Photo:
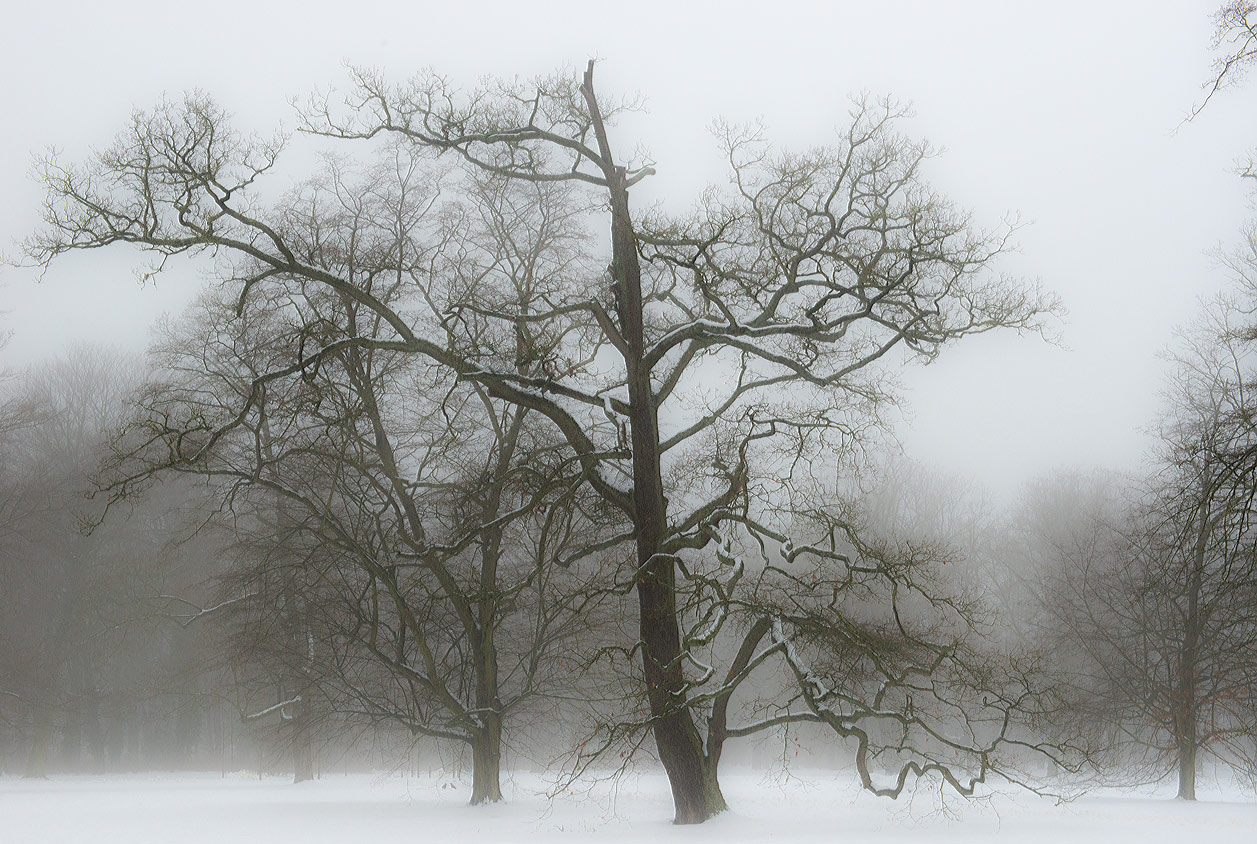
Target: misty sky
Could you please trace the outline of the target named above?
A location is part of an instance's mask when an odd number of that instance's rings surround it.
[[[634,191],[634,200],[687,208],[704,184],[724,177],[709,128],[715,118],[766,123],[771,139],[796,148],[830,141],[854,93],[892,94],[915,105],[907,131],[946,149],[927,171],[932,181],[989,227],[1014,214],[1028,222],[1003,270],[1039,281],[1060,295],[1069,313],[1058,327],[1062,346],[1006,335],[970,339],[945,352],[939,363],[904,375],[911,406],[901,437],[908,455],[948,471],[965,472],[1005,497],[1032,476],[1063,465],[1137,469],[1149,442],[1141,430],[1156,417],[1163,364],[1158,355],[1205,297],[1228,284],[1209,251],[1234,244],[1252,209],[1249,190],[1234,173],[1235,161],[1257,145],[1257,81],[1218,97],[1196,122],[1179,125],[1200,97],[1211,63],[1212,1],[1170,3],[635,3],[631,4],[221,3],[207,4],[59,3],[7,9],[0,33],[0,196],[0,242],[5,250],[36,226],[40,193],[28,174],[32,154],[54,144],[73,159],[107,143],[133,110],[194,87],[212,93],[245,128],[269,132],[279,123],[293,125],[289,99],[344,81],[343,62],[374,65],[399,78],[428,65],[469,86],[483,75],[532,76],[597,58],[600,93],[641,94],[647,111],[622,122],[620,147],[642,144],[659,173]],[[143,347],[148,324],[162,312],[178,312],[201,281],[192,273],[173,274],[143,288],[135,278],[138,255],[112,251],[65,259],[37,286],[33,269],[0,269],[2,324],[14,333],[0,365],[14,369],[80,341]]]

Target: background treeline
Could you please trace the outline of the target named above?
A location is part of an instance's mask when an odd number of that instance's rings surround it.
[[[5,773],[39,776],[60,772],[182,768],[313,772],[377,766],[472,767],[472,754],[438,743],[449,714],[435,715],[400,686],[395,654],[403,622],[373,618],[348,548],[269,487],[183,474],[105,514],[97,484],[102,463],[118,460],[118,432],[151,385],[152,365],[171,352],[166,336],[147,363],[101,349],[81,349],[8,378],[4,386],[3,678],[0,725]],[[1251,418],[1244,372],[1251,353],[1252,261],[1236,255],[1236,291],[1211,303],[1174,344],[1156,450],[1141,478],[1077,470],[1041,478],[1003,508],[966,483],[885,453],[861,473],[866,527],[948,556],[951,589],[985,591],[1000,620],[986,629],[1041,657],[1060,709],[1035,727],[1041,739],[1061,746],[1066,732],[1092,763],[1075,784],[1177,779],[1181,796],[1194,797],[1197,772],[1251,775],[1257,768],[1257,582],[1251,516]],[[503,592],[512,595],[506,629],[511,694],[536,697],[503,740],[511,764],[535,768],[560,761],[598,728],[589,706],[633,706],[631,686],[597,667],[607,648],[628,644],[632,631],[617,630],[631,613],[608,573],[548,571],[535,555],[547,540],[562,549],[577,531],[596,531],[596,514],[562,511],[521,496],[519,529],[511,535]],[[455,434],[420,411],[410,425],[443,466],[441,492],[452,525],[478,523],[466,510],[485,478],[469,479],[449,440],[479,441],[474,431]],[[842,746],[812,726],[777,730],[736,757],[760,763],[848,764]],[[474,658],[455,632],[441,646],[448,675],[474,674]],[[331,487],[308,445],[281,438],[274,441],[308,456],[298,464],[311,493]],[[459,622],[430,595],[409,601],[437,631],[456,630]],[[1030,766],[1034,784],[1062,788],[1061,773],[1042,760]],[[447,679],[458,698],[474,700],[474,679]],[[365,530],[346,512],[337,530]],[[479,580],[462,588],[476,601]]]

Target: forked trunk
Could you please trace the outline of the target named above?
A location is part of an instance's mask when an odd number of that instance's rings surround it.
[[[702,739],[685,700],[681,645],[675,607],[674,564],[671,557],[653,553],[643,566],[637,584],[643,664],[658,753],[668,775],[675,806],[675,822],[679,824],[701,823],[727,808],[718,782],[716,765],[704,755]],[[639,554],[645,556],[650,553],[639,544]]]

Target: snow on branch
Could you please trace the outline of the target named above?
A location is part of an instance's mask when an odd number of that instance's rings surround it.
[[[300,703],[303,699],[299,694],[297,696],[270,706],[251,714],[242,714],[242,720],[247,722],[259,719],[277,711],[287,720],[291,718],[284,710],[287,707]]]

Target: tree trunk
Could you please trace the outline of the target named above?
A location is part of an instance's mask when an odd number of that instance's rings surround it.
[[[90,755],[92,773],[103,773],[108,767],[105,735],[103,726],[101,722],[99,697],[94,688],[89,688],[84,708],[84,728],[86,745]]]
[[[500,776],[502,726],[501,703],[497,693],[497,661],[492,629],[481,633],[480,640],[474,643],[476,650],[476,715],[481,725],[472,741],[473,759],[473,791],[470,803],[476,805],[501,802]]]
[[[307,690],[298,706],[292,723],[293,733],[294,784],[314,780],[313,757],[313,713]]]
[[[641,363],[645,355],[640,267],[628,215],[627,191],[623,186],[623,171],[617,172],[618,181],[613,187],[613,235],[615,272],[621,295],[621,321],[631,353],[626,361],[634,474],[634,500],[637,536],[639,626],[644,672],[657,749],[670,781],[678,824],[701,823],[727,807],[719,786],[714,765],[709,765],[703,750],[703,742],[686,701],[683,656],[676,605],[674,557],[660,552],[667,525],[667,502],[662,485],[660,444],[657,412],[648,369]]]
[[[503,798],[500,788],[501,743],[501,718],[495,713],[484,713],[480,716],[484,726],[478,733],[473,742],[473,788],[470,804],[475,805],[500,802]]]
[[[679,630],[676,616],[674,582],[675,572],[672,558],[658,554],[652,554],[639,543],[639,559],[645,556],[637,584],[643,664],[657,750],[669,778],[675,805],[675,822],[679,824],[701,823],[727,807],[719,786],[715,764],[710,764],[703,751],[703,743],[685,699]]]
[[[49,751],[53,736],[54,724],[52,711],[46,707],[41,706],[34,714],[34,726],[32,742],[28,754],[24,778],[47,778]]]
[[[1196,750],[1194,734],[1189,741],[1187,737],[1180,741],[1178,750],[1179,758],[1179,786],[1177,799],[1194,801],[1196,797],[1195,787],[1196,775]]]
[[[480,580],[480,594],[477,600],[477,622],[469,629],[474,655],[476,715],[482,725],[473,740],[473,791],[470,803],[476,805],[503,801],[500,785],[502,723],[502,702],[499,695],[499,670],[496,647],[496,633],[499,613],[498,578],[503,532],[499,523],[505,487],[522,430],[526,411],[521,408],[516,410],[514,416],[498,444],[498,454],[494,469],[493,480],[482,503],[481,523],[489,526],[482,533]]]
[[[633,498],[638,568],[636,588],[639,600],[641,652],[656,745],[670,782],[678,824],[700,823],[727,808],[718,783],[715,766],[708,764],[701,738],[686,699],[675,591],[675,557],[662,553],[667,526],[667,502],[662,484],[660,439],[656,403],[646,359],[643,294],[636,236],[631,220],[626,169],[615,166],[593,86],[593,61],[589,62],[581,91],[588,105],[606,179],[612,219],[612,266],[617,315],[625,346],[624,356],[628,394],[634,482]]]
[[[61,732],[62,739],[59,749],[59,769],[74,772],[79,772],[81,764],[82,738],[82,724],[81,699],[73,699],[65,710]]]
[[[728,707],[737,684],[736,679],[749,665],[760,642],[769,631],[771,624],[768,618],[759,618],[748,630],[725,676],[724,690],[713,699],[711,713],[708,719],[706,756],[707,764],[713,777],[717,776],[719,762],[722,754],[724,745],[728,738]]]
[[[1198,672],[1197,661],[1201,633],[1200,596],[1208,546],[1213,520],[1207,508],[1200,515],[1200,525],[1195,544],[1187,589],[1188,603],[1183,644],[1181,648],[1176,692],[1175,739],[1179,762],[1179,789],[1177,797],[1184,800],[1195,800],[1198,706]]]

